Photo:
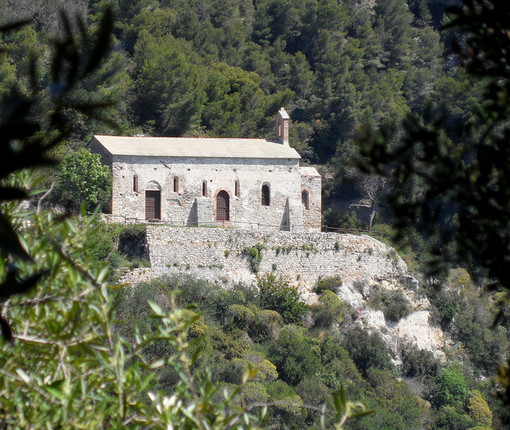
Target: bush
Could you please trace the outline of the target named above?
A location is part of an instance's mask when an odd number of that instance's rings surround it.
[[[259,403],[257,404],[266,403],[269,401],[270,397],[267,392],[266,388],[262,383],[258,382],[249,382],[243,386],[242,393],[242,397],[244,404]]]
[[[408,315],[411,311],[409,303],[401,291],[389,291],[381,288],[381,291],[370,300],[370,305],[376,309],[380,309],[384,314],[386,320],[390,322],[396,322]]]
[[[369,334],[360,328],[357,327],[345,332],[342,344],[349,353],[356,366],[363,375],[366,376],[368,369],[372,367],[383,370],[392,370],[393,366],[388,349],[379,335],[375,333]]]
[[[430,351],[422,350],[413,345],[406,345],[401,349],[402,365],[402,371],[405,377],[431,377],[436,375],[439,363],[438,362]]]
[[[442,430],[465,430],[469,429],[473,426],[473,422],[468,415],[458,410],[454,407],[449,405],[443,405],[439,410],[438,415],[438,419],[435,428]]]
[[[279,331],[283,324],[283,320],[280,314],[273,310],[266,309],[264,310],[257,310],[255,313],[255,317],[253,323],[249,328],[249,334],[255,339],[261,341],[275,339],[278,337]]]
[[[228,313],[233,317],[233,322],[239,329],[243,330],[247,330],[253,323],[255,318],[255,314],[252,310],[245,306],[235,304],[228,307]]]
[[[118,243],[118,251],[131,259],[137,258],[140,259],[147,259],[148,255],[146,245],[146,224],[135,224],[131,225],[125,226],[120,233]]]
[[[443,369],[443,370],[440,374],[436,376],[435,385],[431,393],[431,402],[437,409],[443,405],[460,406],[466,397],[468,390],[466,380],[459,364],[453,364]]]
[[[290,427],[295,428],[303,428],[304,420],[306,416],[306,411],[302,408],[303,402],[301,398],[294,389],[281,380],[273,381],[264,384],[272,402],[278,404],[270,413],[270,419],[268,428],[286,428]]]
[[[324,372],[320,357],[320,346],[317,340],[306,336],[305,329],[294,325],[288,325],[281,329],[279,340],[271,346],[268,357],[277,367],[279,371],[280,379],[294,386],[307,376]]]
[[[444,289],[436,295],[429,296],[433,305],[434,305],[437,310],[433,315],[437,321],[438,321],[442,328],[444,330],[448,328],[451,322],[460,309],[459,302],[459,296],[455,292],[448,290]]]
[[[340,335],[335,336],[327,336],[321,346],[321,356],[322,362],[326,370],[325,377],[323,382],[333,391],[338,391],[341,385],[349,389],[349,385],[360,386],[363,381],[362,376],[351,358],[348,352],[340,343]]]
[[[328,277],[318,280],[315,285],[313,291],[317,294],[321,294],[327,290],[331,291],[336,294],[339,290],[342,285],[342,279],[337,274],[336,276]]]
[[[474,390],[469,392],[469,398],[468,407],[469,415],[478,425],[490,427],[492,424],[492,413],[486,401],[478,390]]]
[[[101,164],[99,154],[93,154],[88,150],[83,148],[75,152],[70,154],[65,157],[59,167],[59,173],[57,191],[61,203],[74,209],[79,209],[83,201],[88,211],[93,211],[96,207],[106,204],[111,196],[111,186],[112,180],[111,173],[108,167]]]
[[[319,305],[317,305],[312,308],[316,327],[329,328],[333,323],[340,324],[343,322],[343,310],[344,306],[336,294],[330,290],[326,290],[319,299]]]
[[[243,249],[243,254],[249,258],[250,265],[254,274],[258,273],[259,269],[263,256],[262,251],[264,248],[263,244],[258,243],[252,247],[247,247]]]
[[[274,310],[280,314],[286,324],[296,323],[300,321],[302,316],[307,312],[307,305],[301,299],[296,289],[291,287],[288,282],[280,278],[276,279],[273,273],[258,279],[258,285],[261,308]]]
[[[387,291],[382,297],[381,301],[382,309],[386,319],[391,322],[397,322],[409,314],[411,310],[408,301],[404,295],[401,291]]]

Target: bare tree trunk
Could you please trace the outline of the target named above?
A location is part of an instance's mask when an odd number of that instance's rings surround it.
[[[377,212],[376,208],[376,204],[374,200],[371,200],[370,214],[369,219],[369,231],[372,231],[373,221]]]

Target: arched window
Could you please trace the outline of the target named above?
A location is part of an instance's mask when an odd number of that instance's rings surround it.
[[[309,208],[309,195],[308,191],[304,190],[302,192],[302,203],[305,209],[308,210]]]
[[[269,206],[270,204],[270,190],[269,185],[265,184],[263,186],[262,184],[261,195],[261,202],[263,206]]]
[[[176,193],[180,192],[179,191],[179,177],[175,176],[173,182],[173,191]]]

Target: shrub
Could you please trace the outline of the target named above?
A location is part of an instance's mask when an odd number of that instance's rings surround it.
[[[266,403],[269,401],[270,397],[267,392],[266,388],[262,383],[258,382],[249,382],[244,385],[241,393],[244,404],[259,403]]]
[[[459,310],[460,309],[459,302],[459,296],[454,292],[446,289],[441,291],[438,295],[432,298],[432,303],[435,307],[437,309],[437,313],[434,315],[440,324],[443,330],[447,329],[449,325]]]
[[[340,324],[343,322],[343,304],[335,293],[327,289],[321,296],[319,300],[319,305],[313,306],[313,313],[316,327],[329,328],[333,323]]]
[[[327,386],[316,376],[307,376],[296,386],[296,390],[305,403],[305,404],[315,406],[317,407],[323,404],[328,400],[331,395],[331,393]]]
[[[393,322],[397,322],[409,314],[411,310],[408,301],[404,295],[401,291],[386,291],[382,294],[381,301],[381,307],[385,317],[388,321]]]
[[[280,314],[276,311],[267,309],[261,310],[260,309],[255,312],[253,323],[249,328],[249,333],[254,339],[261,340],[265,340],[276,339],[278,336],[280,328],[284,325],[283,320]]]
[[[463,373],[459,364],[453,364],[443,369],[443,370],[435,379],[435,385],[431,393],[431,402],[437,409],[442,405],[460,406],[464,400],[467,394],[467,383]]]
[[[440,408],[438,414],[438,419],[436,424],[436,428],[443,430],[462,430],[469,429],[473,426],[473,422],[467,414],[458,411],[455,407],[449,405],[445,405]]]
[[[314,292],[317,294],[321,294],[327,290],[337,293],[339,289],[342,285],[342,281],[340,276],[336,275],[337,276],[328,277],[321,279],[317,281],[314,287]]]
[[[271,410],[268,424],[268,428],[304,428],[304,420],[306,416],[306,412],[301,406],[303,405],[303,401],[294,389],[281,380],[277,380],[277,381],[265,383],[264,384],[272,402],[277,404],[274,409]]]
[[[299,322],[307,311],[307,305],[301,299],[296,289],[291,287],[288,282],[279,277],[278,279],[272,274],[270,274],[258,279],[258,285],[261,308],[274,310],[282,316],[284,323],[289,324]]]
[[[366,376],[368,369],[372,367],[383,370],[392,370],[393,366],[390,357],[389,351],[380,336],[375,333],[369,334],[360,328],[357,327],[345,332],[342,344],[349,353],[356,366],[363,375]]]
[[[112,178],[111,173],[108,167],[101,164],[99,154],[93,154],[87,149],[82,148],[76,152],[70,154],[65,157],[59,167],[58,188],[58,194],[61,202],[74,209],[79,209],[83,201],[87,210],[92,211],[98,206],[105,204],[110,198]]]
[[[411,310],[409,303],[401,291],[389,291],[379,287],[377,293],[370,298],[369,304],[372,308],[382,310],[386,320],[390,322],[397,322],[402,318],[408,315]]]
[[[235,304],[228,307],[228,313],[233,317],[233,321],[236,326],[241,329],[245,330],[253,324],[255,318],[255,314],[252,310],[245,306]]]
[[[252,271],[256,274],[259,270],[260,264],[263,258],[262,251],[264,247],[262,244],[258,243],[252,247],[247,247],[243,249],[243,254],[247,256],[249,260]]]
[[[469,398],[468,407],[469,415],[478,425],[490,427],[492,424],[492,413],[487,403],[478,390],[474,390],[469,392]]]
[[[135,224],[133,225],[128,225],[123,228],[119,235],[118,244],[118,251],[131,259],[147,259],[146,238],[146,224]]]
[[[402,365],[402,371],[405,377],[416,377],[435,376],[437,372],[438,362],[430,351],[422,350],[413,345],[406,345],[401,349]]]
[[[282,328],[277,342],[271,345],[268,357],[277,367],[279,371],[280,378],[293,386],[297,384],[308,375],[312,375],[324,372],[320,357],[320,346],[318,340],[306,336],[305,329],[294,325],[288,325]]]
[[[326,337],[321,346],[321,359],[326,371],[326,376],[323,382],[334,391],[339,391],[341,384],[347,388],[351,384],[359,387],[363,381],[359,371],[355,365],[348,352],[340,343],[340,339],[339,335],[331,336]]]

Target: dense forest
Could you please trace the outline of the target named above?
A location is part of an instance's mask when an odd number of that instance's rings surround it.
[[[346,168],[346,163],[357,151],[351,140],[361,123],[394,128],[409,111],[422,116],[425,110],[447,109],[451,140],[459,139],[458,126],[473,122],[473,111],[480,100],[480,91],[444,47],[451,35],[447,32],[439,33],[438,28],[446,18],[442,2],[392,0],[343,2],[310,0],[294,1],[120,1],[112,1],[116,18],[114,49],[96,75],[79,83],[72,96],[77,103],[116,102],[101,113],[101,122],[79,116],[72,118],[78,126],[66,144],[73,150],[85,145],[94,133],[138,134],[172,136],[274,137],[274,114],[282,105],[292,114],[291,144],[299,151],[305,162],[322,164],[325,177],[325,197],[333,199],[365,198],[376,199],[380,188]],[[0,16],[34,18],[33,24],[18,32],[4,35],[2,40],[10,50],[1,62],[1,81],[4,89],[14,82],[24,92],[30,84],[26,78],[32,55],[38,55],[39,62],[47,61],[49,43],[55,35],[67,31],[59,22],[58,2],[27,1],[3,3]],[[85,17],[91,26],[95,24],[106,2],[98,1],[65,2],[71,30],[77,26],[74,13]],[[50,76],[42,74],[37,78],[42,93]],[[40,109],[45,110],[46,93],[41,95]],[[338,222],[330,213],[329,224],[337,226]]]
[[[329,278],[314,286],[320,302],[307,306],[283,279],[261,278],[256,289],[242,284],[229,291],[190,278],[162,278],[132,290],[116,285],[117,268],[147,264],[122,252],[122,239],[140,237],[142,228],[99,224],[94,218],[65,218],[43,211],[40,204],[24,226],[25,209],[3,202],[1,239],[16,246],[0,246],[2,286],[14,282],[25,293],[3,303],[1,319],[3,337],[16,337],[13,344],[2,341],[0,367],[0,422],[8,428],[78,427],[91,428],[249,428],[330,428],[346,414],[372,409],[373,413],[348,420],[345,429],[502,429],[510,416],[489,382],[507,352],[509,311],[505,293],[486,292],[484,276],[472,277],[461,267],[436,282],[423,282],[421,293],[431,304],[434,322],[452,337],[444,362],[411,347],[401,351],[403,364],[395,363],[380,336],[357,329],[355,311],[334,295],[342,280]],[[306,163],[318,164],[324,176],[325,225],[372,228],[385,240],[391,228],[379,200],[392,187],[381,177],[359,172],[351,163],[360,157],[360,126],[380,128],[389,146],[405,135],[401,123],[409,115],[425,124],[438,113],[444,117],[442,137],[450,146],[465,144],[465,129],[476,128],[483,105],[483,83],[467,73],[454,47],[464,43],[463,34],[453,29],[438,30],[449,20],[446,1],[406,0],[345,1],[329,0],[211,0],[193,1],[171,0],[8,0],[0,4],[0,25],[26,18],[31,23],[1,34],[0,91],[2,113],[12,113],[14,119],[29,114],[42,128],[25,130],[12,148],[25,138],[34,143],[43,134],[59,143],[45,146],[52,158],[67,159],[58,168],[43,169],[40,183],[26,172],[2,182],[1,200],[13,200],[12,186],[33,190],[32,201],[43,200],[33,186],[47,190],[56,179],[59,191],[45,201],[63,203],[70,152],[78,155],[94,133],[165,136],[273,137],[274,113],[283,105],[292,117],[291,142]],[[413,269],[421,270],[431,238],[417,228],[399,250]],[[368,200],[371,210],[367,222],[337,211],[337,202]],[[398,296],[386,296],[377,303],[387,318],[401,318],[407,310]],[[106,5],[113,5],[113,40],[107,52],[100,51],[104,38]],[[450,207],[448,217],[455,221],[457,207]],[[4,128],[14,135],[24,127]],[[8,234],[11,223],[20,240]],[[82,68],[79,58],[93,58]],[[18,109],[18,100],[32,101]]]

